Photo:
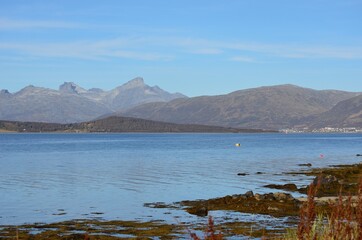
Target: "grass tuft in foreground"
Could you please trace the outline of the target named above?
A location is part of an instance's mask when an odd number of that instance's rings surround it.
[[[362,239],[362,178],[360,181],[358,194],[356,199],[354,202],[351,196],[344,198],[340,195],[337,201],[330,203],[331,213],[328,215],[322,214],[316,215],[315,208],[315,202],[314,197],[317,191],[317,187],[311,185],[309,189],[307,202],[301,207],[300,221],[296,230],[289,230],[287,234],[284,237],[285,240],[293,239],[304,240],[358,240]]]
[[[208,221],[208,225],[206,230],[205,231],[205,235],[203,239],[206,240],[222,240],[223,238],[222,234],[220,233],[216,233],[215,227],[214,225],[214,221],[212,217],[213,216],[209,216]],[[200,236],[199,238],[195,233],[190,232],[190,235],[193,240],[201,240]]]
[[[289,229],[285,235],[279,238],[283,240],[362,240],[362,178],[360,179],[358,195],[354,199],[350,196],[348,197],[344,197],[340,194],[338,198],[335,202],[329,202],[331,211],[330,210],[329,214],[317,213],[315,197],[318,191],[318,185],[311,184],[308,190],[308,196],[307,200],[300,209],[299,223],[296,229]],[[216,233],[213,219],[210,215],[207,228],[204,238],[201,238],[194,233],[189,232],[192,240],[219,240],[223,239],[223,235],[220,233]],[[263,237],[262,239],[267,239],[267,237]],[[274,237],[273,239],[278,239],[278,237]]]

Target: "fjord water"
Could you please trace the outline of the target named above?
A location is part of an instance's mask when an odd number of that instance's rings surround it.
[[[287,175],[286,172],[308,169],[297,164],[310,163],[315,167],[322,167],[330,165],[355,163],[361,160],[355,155],[362,152],[362,134],[356,134],[0,134],[0,225],[42,222],[53,222],[70,219],[92,218],[132,220],[159,219],[168,219],[185,213],[164,209],[153,209],[144,207],[144,203],[159,202],[171,203],[183,200],[203,199],[243,193],[249,190],[261,193],[273,191],[262,186],[271,183],[295,183],[299,186],[308,184],[311,178],[301,175]],[[246,173],[246,176],[238,176],[237,173]],[[235,143],[240,143],[241,147],[236,147]]]

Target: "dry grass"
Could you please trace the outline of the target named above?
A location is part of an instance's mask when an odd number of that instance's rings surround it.
[[[284,240],[362,240],[362,179],[360,179],[358,195],[356,201],[353,201],[351,196],[344,198],[341,194],[336,202],[329,202],[331,211],[329,214],[317,214],[315,196],[317,195],[318,185],[311,184],[309,188],[307,201],[302,205],[300,212],[300,217],[298,225],[296,229],[288,231],[286,235],[280,238]],[[223,239],[223,235],[220,233],[216,233],[213,218],[209,216],[208,224],[204,238],[201,238],[194,233],[189,232],[192,240],[219,240]],[[263,239],[267,239],[265,236]]]
[[[315,203],[314,199],[316,195],[317,191],[317,186],[311,183],[308,193],[307,201],[303,206],[300,211],[300,218],[297,230],[297,233],[298,239],[314,239],[313,228],[313,223],[315,222],[316,216],[315,207]]]
[[[328,215],[320,215],[316,216],[314,197],[317,191],[317,188],[311,184],[309,193],[308,194],[308,200],[301,209],[300,219],[297,230],[289,231],[284,238],[286,240],[292,239],[305,240],[362,240],[362,178],[359,185],[359,190],[357,199],[354,203],[351,196],[343,198],[341,194],[336,202],[330,202],[331,213]]]
[[[220,233],[216,233],[216,232],[213,219],[212,216],[209,216],[208,221],[208,225],[205,231],[205,235],[203,239],[206,240],[222,240],[223,238],[222,234]],[[195,233],[190,232],[190,235],[193,240],[201,240],[200,236],[199,238]]]

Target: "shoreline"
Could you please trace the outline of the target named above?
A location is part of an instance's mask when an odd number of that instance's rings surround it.
[[[183,124],[164,122],[137,118],[127,117],[112,116],[102,119],[77,123],[56,123],[34,122],[6,121],[0,119],[0,129],[21,132],[184,132],[195,133],[199,132],[230,133],[239,133],[278,132],[277,130],[254,129],[228,127],[194,124]]]
[[[145,204],[146,207],[157,208],[175,208],[176,203],[178,208],[192,214],[205,218],[205,224],[207,221],[205,217],[211,214],[215,211],[224,211],[255,214],[263,214],[276,217],[277,220],[280,217],[289,219],[289,224],[285,223],[283,229],[272,229],[266,230],[255,221],[243,222],[235,220],[229,221],[225,216],[225,221],[215,224],[216,229],[220,229],[225,236],[246,235],[254,237],[260,237],[264,236],[269,237],[281,236],[285,231],[296,224],[299,211],[306,198],[294,198],[292,195],[293,191],[288,191],[284,190],[284,192],[275,192],[267,194],[260,194],[249,191],[244,194],[239,194],[206,200],[184,201],[168,204],[163,203]],[[159,220],[146,222],[132,221],[108,221],[83,219],[85,220],[73,220],[55,223],[45,224],[26,224],[18,226],[0,226],[0,237],[8,237],[13,236],[17,232],[22,236],[21,239],[42,239],[67,239],[61,236],[72,236],[72,239],[85,239],[86,235],[92,237],[89,239],[118,239],[122,237],[151,239],[150,238],[158,237],[172,239],[182,236],[187,236],[189,231],[199,231],[205,228],[205,225],[199,224],[193,225],[189,223],[172,224]],[[331,166],[326,168],[316,169],[290,174],[303,174],[309,176],[335,176],[331,181],[327,181],[322,184],[320,197],[315,198],[317,204],[316,208],[317,212],[326,212],[330,211],[328,204],[331,200],[338,200],[339,188],[335,188],[337,183],[342,187],[346,187],[352,195],[356,195],[358,180],[361,176],[362,172],[362,163],[357,164]],[[254,230],[250,234],[250,228]]]

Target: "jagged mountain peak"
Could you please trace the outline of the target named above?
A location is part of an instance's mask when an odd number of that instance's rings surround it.
[[[10,94],[10,92],[6,89],[2,89],[1,91],[0,89],[0,93],[1,95]]]
[[[111,105],[112,109],[116,110],[116,111],[120,110],[124,110],[144,103],[155,102],[165,102],[181,97],[186,97],[183,95],[177,94],[173,94],[163,90],[156,86],[152,87],[148,85],[144,82],[143,78],[137,77],[124,84],[110,91],[108,95],[107,94],[108,101]]]
[[[72,82],[64,82],[64,84],[60,85],[59,90],[60,92],[67,93],[77,93],[75,94],[86,93],[87,91],[87,90],[83,88]]]
[[[12,95],[8,90],[4,89],[3,89],[1,90],[0,91],[0,97],[3,98],[8,98],[12,96]]]
[[[29,85],[25,87],[16,93],[18,94],[20,93],[31,92],[37,89],[41,89],[38,87],[33,86],[35,85]]]
[[[138,77],[131,80],[123,85],[111,90],[105,91],[98,88],[85,89],[81,87],[73,82],[65,82],[56,90],[42,87],[28,86],[13,94],[9,93],[5,90],[0,91],[0,119],[23,121],[34,121],[64,123],[86,121],[96,118],[102,115],[109,114],[119,110],[123,110],[146,103],[153,102],[165,102],[182,96],[176,94],[172,94],[155,87],[151,87],[145,84],[143,78]]]
[[[137,88],[141,87],[145,87],[147,85],[144,83],[144,79],[141,77],[137,77],[127,82],[118,88],[126,89]]]

